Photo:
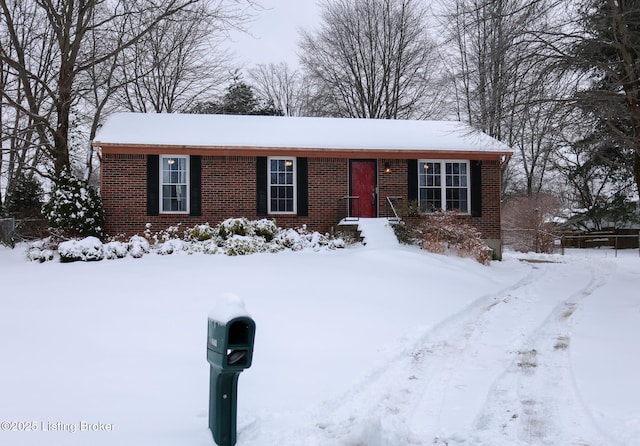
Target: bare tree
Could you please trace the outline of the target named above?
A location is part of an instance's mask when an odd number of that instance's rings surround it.
[[[302,31],[300,44],[302,65],[308,74],[312,83],[328,103],[326,114],[354,117],[385,118],[420,118],[434,114],[440,108],[431,106],[441,100],[442,89],[433,87],[438,81],[438,57],[434,43],[428,36],[427,11],[420,0],[324,0],[320,4],[322,11],[322,22],[319,29],[313,32]]]
[[[305,86],[302,73],[299,70],[290,68],[284,61],[279,63],[260,64],[249,70],[249,74],[258,95],[264,100],[273,103],[275,107],[281,110],[285,116],[301,116],[307,114],[306,110],[308,89]]]
[[[9,179],[17,176],[12,171],[16,165],[23,166],[22,161],[14,162],[22,152],[30,166],[41,168],[40,173],[55,179],[59,173],[70,168],[73,145],[85,148],[101,122],[103,112],[111,107],[114,95],[132,82],[138,82],[140,95],[152,99],[139,109],[174,111],[185,107],[194,94],[208,94],[218,73],[214,68],[218,66],[221,53],[211,52],[216,41],[231,27],[241,27],[255,4],[250,0],[0,0],[0,61],[2,65],[2,148],[7,157],[0,157],[0,173]],[[87,177],[91,172],[93,153],[89,148],[87,159]],[[215,64],[203,64],[209,55],[215,56]],[[82,139],[74,140],[80,128],[84,128]]]
[[[533,195],[526,195],[515,197],[505,204],[503,211],[503,220],[502,224],[505,232],[505,244],[516,250],[524,252],[552,252],[554,248],[554,241],[556,237],[552,234],[555,229],[554,218],[558,216],[563,204],[557,196],[547,193],[541,193]]]
[[[154,29],[125,51],[124,57],[125,61],[121,66],[121,76],[128,81],[119,96],[119,102],[125,108],[132,111],[153,112],[177,112],[184,111],[191,107],[196,100],[201,102],[209,100],[217,94],[220,86],[226,81],[230,80],[230,53],[222,48],[220,43],[230,27],[241,29],[248,16],[244,10],[236,5],[232,7],[224,0],[215,0],[186,9],[161,22]]]
[[[46,128],[42,121],[53,117],[53,109],[49,100],[50,88],[54,81],[56,50],[53,44],[54,36],[52,30],[47,27],[46,19],[41,15],[36,14],[37,5],[27,2],[14,2],[10,4],[2,4],[4,10],[9,9],[12,16],[0,15],[0,63],[1,68],[0,109],[1,144],[2,150],[0,157],[0,184],[6,195],[11,194],[19,178],[32,175],[44,157],[47,147],[40,143],[47,137]],[[23,32],[15,33],[10,19],[15,16],[20,17],[20,27]],[[26,70],[16,70],[13,61],[18,61]],[[15,41],[20,42],[16,48],[11,43]]]
[[[162,20],[188,7],[198,0],[164,0],[152,3],[142,0],[133,0],[126,2],[103,0],[67,0],[63,1],[41,0],[24,1],[14,0],[0,0],[0,7],[9,38],[7,45],[3,44],[0,54],[2,61],[14,71],[25,92],[26,106],[13,101],[14,106],[34,119],[40,134],[39,143],[47,147],[53,163],[53,173],[58,174],[70,168],[69,148],[69,138],[71,110],[78,98],[77,81],[81,74],[114,57],[124,49],[132,45],[151,30]],[[39,73],[34,71],[28,61],[27,45],[34,45],[47,49],[55,73]],[[47,93],[47,99],[51,107],[51,114],[44,114],[38,108],[32,90],[32,82],[38,83]],[[45,32],[33,35],[35,41],[25,41],[23,37],[31,31],[24,23],[32,16],[44,22],[36,30]],[[87,37],[92,33],[108,37],[98,53],[88,51],[86,42],[92,42]],[[114,31],[124,32],[119,39],[114,39]]]
[[[458,117],[516,149],[515,159],[525,194],[537,194],[543,187],[553,153],[561,136],[562,98],[569,95],[571,84],[546,61],[550,53],[537,37],[548,28],[556,5],[543,0],[456,0],[452,2],[442,2],[442,16],[448,53],[449,69],[454,80]]]

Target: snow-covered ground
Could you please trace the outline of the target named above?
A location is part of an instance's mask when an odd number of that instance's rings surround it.
[[[469,260],[434,255],[396,244],[381,225],[370,221],[365,233],[367,244],[334,251],[281,253],[231,257],[221,255],[179,254],[85,263],[26,262],[23,248],[0,248],[0,445],[214,445],[207,427],[209,368],[206,359],[207,316],[219,297],[229,292],[241,297],[257,325],[253,366],[239,375],[238,446],[288,445],[483,445],[487,446],[542,445],[604,446],[640,444],[640,258],[637,251],[576,251],[550,256],[507,254],[505,260],[486,267]]]

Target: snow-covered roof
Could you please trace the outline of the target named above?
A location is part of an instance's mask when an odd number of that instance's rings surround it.
[[[497,140],[462,123],[454,121],[394,120],[372,119],[228,115],[171,114],[115,113],[109,117],[94,139],[94,146],[124,145],[198,147],[261,147],[309,149],[388,150],[484,152],[506,154],[513,153],[510,148]]]

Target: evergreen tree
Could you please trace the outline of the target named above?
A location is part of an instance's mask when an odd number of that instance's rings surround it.
[[[37,218],[41,216],[41,212],[43,192],[42,186],[36,178],[32,175],[27,176],[23,172],[17,178],[13,186],[7,190],[4,206],[1,214],[10,217],[15,217],[20,219],[32,217]]]
[[[618,159],[622,161],[635,181],[636,186],[640,191],[640,2],[636,0],[585,0],[581,8],[581,19],[584,35],[572,45],[568,61],[574,66],[593,76],[593,82],[590,88],[580,92],[576,98],[580,107],[596,118],[598,122],[597,131],[616,141],[616,146],[619,151]]]
[[[95,236],[101,238],[104,234],[104,216],[100,197],[97,191],[67,171],[58,180],[49,200],[43,208],[43,215],[51,227],[63,230],[69,235],[76,236]]]
[[[192,109],[192,113],[209,114],[255,115],[262,115],[283,116],[282,110],[276,108],[272,101],[262,101],[257,98],[253,87],[240,79],[236,78],[233,83],[229,86],[226,93],[218,101],[199,103]]]

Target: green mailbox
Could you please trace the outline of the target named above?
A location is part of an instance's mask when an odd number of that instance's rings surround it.
[[[208,320],[207,358],[210,365],[209,425],[215,442],[220,446],[233,446],[236,442],[237,410],[237,386],[239,373],[251,366],[255,333],[255,322],[249,316],[221,317],[211,313]]]

